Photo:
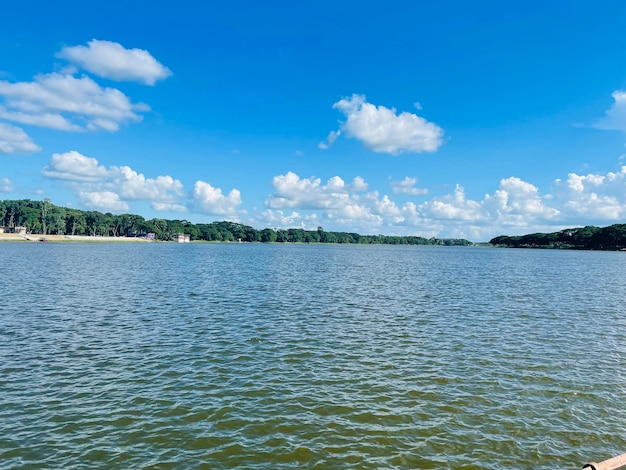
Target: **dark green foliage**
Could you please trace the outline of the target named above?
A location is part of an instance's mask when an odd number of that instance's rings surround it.
[[[155,233],[155,239],[166,241],[172,240],[180,233],[189,234],[192,240],[241,242],[323,243],[360,244],[428,245],[465,246],[472,245],[469,241],[462,239],[440,239],[409,236],[361,235],[356,233],[338,232],[326,232],[321,226],[312,231],[299,228],[274,230],[269,227],[258,231],[252,227],[233,222],[224,221],[205,224],[193,224],[186,220],[145,219],[139,215],[127,214],[117,215],[95,211],[84,211],[56,206],[47,199],[42,202],[28,200],[0,201],[0,226],[25,226],[29,233],[81,235],[98,236],[115,236],[138,237],[151,233]]]
[[[559,232],[547,233],[538,233],[519,236],[500,236],[493,238],[489,243],[493,245],[520,248],[548,248],[571,249],[604,250],[620,250],[626,248],[626,224],[616,224],[605,227],[586,226],[581,228],[566,229]]]

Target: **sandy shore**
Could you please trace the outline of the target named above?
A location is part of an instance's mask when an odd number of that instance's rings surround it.
[[[123,237],[82,236],[78,235],[51,235],[29,234],[25,235],[0,233],[0,241],[33,241],[37,242],[43,239],[50,242],[70,242],[74,241],[85,242],[142,242],[144,243],[152,241],[143,238]]]

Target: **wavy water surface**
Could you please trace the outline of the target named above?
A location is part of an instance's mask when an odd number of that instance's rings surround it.
[[[5,268],[15,266],[16,275],[1,277],[4,299],[0,321],[0,468],[252,468],[424,468],[578,468],[588,460],[601,460],[626,451],[626,374],[625,333],[626,254],[616,253],[425,247],[216,244],[46,244],[2,243],[0,260]]]

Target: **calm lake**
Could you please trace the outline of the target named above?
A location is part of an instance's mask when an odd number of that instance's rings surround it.
[[[0,316],[0,468],[51,468],[94,469],[164,468],[481,469],[579,468],[590,460],[600,461],[626,451],[626,253],[434,247],[228,244],[102,243],[5,243],[0,244],[2,306]]]

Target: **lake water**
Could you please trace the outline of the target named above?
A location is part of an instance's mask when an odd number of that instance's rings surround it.
[[[1,243],[0,254],[2,303],[0,317],[0,468],[64,468],[81,469],[176,468],[465,469],[576,468],[626,452],[626,253],[430,247],[233,244]]]

